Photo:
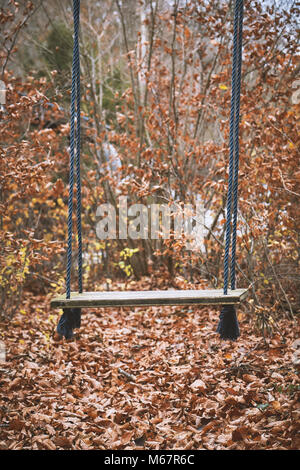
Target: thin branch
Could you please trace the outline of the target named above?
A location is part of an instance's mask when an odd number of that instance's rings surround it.
[[[282,293],[289,307],[290,312],[292,320],[294,317],[294,315],[292,307],[285,291],[282,285],[274,267],[268,255],[266,244],[265,242],[263,243],[265,255],[268,262],[271,268],[275,278]]]
[[[40,7],[43,3],[44,0],[41,0],[39,4],[30,12],[28,14],[24,19],[20,25],[18,27],[13,38],[10,46],[7,50],[7,52],[5,60],[2,69],[2,80],[4,77],[5,69],[6,69],[9,59],[13,49],[14,49],[17,39],[18,36],[20,32],[23,27],[27,22],[35,13]]]

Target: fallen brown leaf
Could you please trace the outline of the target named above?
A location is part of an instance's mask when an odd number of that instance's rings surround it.
[[[21,420],[16,418],[17,419],[12,419],[9,424],[9,429],[11,429],[17,431],[21,431],[25,426],[25,422]]]
[[[254,382],[258,380],[256,376],[255,375],[247,374],[243,374],[243,376],[242,377],[245,382],[250,383]]]

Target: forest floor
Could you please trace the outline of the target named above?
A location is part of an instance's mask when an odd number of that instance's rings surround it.
[[[73,339],[68,341],[57,338],[55,331],[60,312],[49,310],[49,299],[28,295],[26,308],[17,313],[12,321],[0,323],[1,340],[6,349],[6,360],[0,361],[0,449],[117,449],[121,450],[176,449],[211,450],[300,449],[299,363],[296,348],[300,335],[296,321],[284,318],[277,323],[272,335],[263,338],[248,314],[239,315],[241,336],[235,343],[221,341],[216,333],[219,311],[211,308],[166,307],[109,309],[83,311],[82,325]]]

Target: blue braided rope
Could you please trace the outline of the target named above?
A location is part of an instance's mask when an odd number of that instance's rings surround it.
[[[81,127],[80,108],[81,108],[80,103],[81,99],[80,88],[80,65],[79,42],[79,29],[80,7],[80,0],[76,1],[76,20],[75,24],[76,38],[74,36],[74,40],[76,45],[76,70],[77,74],[76,79],[76,99],[77,117],[76,140],[76,172],[77,194],[77,209],[76,213],[77,219],[77,226],[78,248],[78,291],[82,293],[82,240],[81,217],[81,186],[80,163]]]
[[[66,293],[66,297],[70,299],[71,283],[72,251],[72,232],[73,226],[72,222],[73,208],[74,182],[75,141],[75,117],[77,114],[76,137],[76,172],[77,194],[77,220],[78,242],[79,246],[78,251],[79,290],[82,293],[82,254],[81,221],[81,196],[80,173],[80,72],[79,49],[79,26],[80,0],[73,0],[74,35],[72,71],[71,97],[70,122],[70,160],[69,183],[68,216],[68,235],[67,258]],[[75,106],[78,110],[76,115]]]
[[[235,274],[236,262],[236,237],[237,225],[238,203],[238,187],[239,165],[239,132],[240,110],[240,101],[241,79],[242,51],[242,40],[243,18],[243,1],[239,1],[239,6],[238,36],[237,40],[238,42],[237,49],[238,49],[237,66],[236,92],[235,113],[235,127],[234,131],[235,135],[235,143],[234,141],[235,149],[234,176],[233,193],[233,212],[232,235],[231,262],[231,289],[235,289],[236,285],[236,278]]]
[[[227,202],[226,225],[225,245],[224,266],[224,295],[227,295],[228,289],[229,265],[229,255],[231,239],[231,230],[232,208],[232,199],[234,172],[235,141],[235,131],[236,127],[235,116],[236,101],[237,95],[237,77],[238,55],[238,35],[240,12],[240,5],[244,0],[236,0],[235,4],[234,17],[233,51],[232,66],[232,89],[231,100],[230,123],[230,128],[229,145],[230,149],[229,158],[229,168],[228,185]]]
[[[68,210],[68,237],[67,260],[67,267],[66,290],[66,297],[70,299],[71,268],[72,264],[72,225],[73,203],[74,181],[74,167],[75,129],[75,106],[76,84],[76,78],[75,67],[76,59],[73,48],[72,78],[71,91],[70,128],[70,158],[69,181],[69,187]],[[74,47],[75,49],[75,42]]]

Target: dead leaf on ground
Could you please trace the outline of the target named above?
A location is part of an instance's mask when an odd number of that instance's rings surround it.
[[[190,385],[191,389],[195,392],[205,392],[207,388],[205,383],[200,379],[197,379]]]

